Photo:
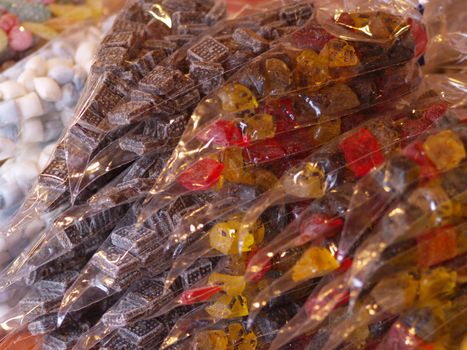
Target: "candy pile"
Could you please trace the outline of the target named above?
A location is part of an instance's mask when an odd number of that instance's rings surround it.
[[[1,0],[0,5],[0,64],[1,70],[9,67],[16,61],[31,53],[35,48],[39,47],[49,40],[53,39],[62,31],[82,21],[97,19],[106,11],[102,0],[85,0],[72,2],[64,0]]]
[[[318,5],[310,0],[268,2],[268,6],[250,9],[226,21],[226,4],[220,0],[131,0],[125,5],[98,48],[83,98],[73,116],[73,121],[26,200],[0,238],[10,242],[34,229],[39,231],[0,274],[0,295],[5,302],[0,320],[8,334],[3,344],[30,342],[38,349],[197,349],[210,350],[303,349],[455,349],[466,343],[467,328],[460,321],[465,311],[465,215],[465,189],[467,133],[465,125],[443,94],[437,94],[421,76],[418,63],[429,41],[417,10],[399,1],[397,7],[377,2],[355,9],[349,2]],[[54,90],[41,87],[31,91],[39,97]],[[51,57],[36,56],[26,64]]]
[[[40,171],[44,169],[64,128],[70,124],[73,117],[74,109],[83,91],[93,57],[101,38],[101,31],[96,27],[92,27],[78,28],[55,39],[36,53],[13,66],[1,74],[0,90],[1,94],[0,109],[0,159],[3,163],[0,169],[0,226],[5,226],[12,215],[17,210],[36,179]],[[16,241],[0,249],[2,250],[19,247],[20,243]],[[18,253],[12,252],[13,257]]]

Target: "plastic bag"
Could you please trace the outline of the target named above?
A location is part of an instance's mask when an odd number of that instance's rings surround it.
[[[134,256],[136,260],[143,260],[150,257],[143,257],[139,256],[140,245],[144,245],[156,235],[158,239],[153,242],[158,244],[147,249],[151,259],[152,266],[159,264],[158,271],[171,259],[163,251],[167,237],[177,222],[178,218],[191,211],[195,210],[201,205],[212,199],[214,195],[201,193],[199,194],[190,194],[174,202],[170,205],[162,209],[145,224],[146,229],[139,229],[135,223],[125,223],[126,227],[120,227],[114,231],[109,239],[101,248],[96,256],[104,255],[113,250],[118,250],[121,257]],[[105,273],[99,273],[98,267],[91,262],[77,282],[69,291],[70,298],[66,297],[61,311],[65,314],[69,311],[86,303],[93,303],[93,296],[88,294],[88,290],[99,289],[99,280],[108,279]],[[135,184],[131,180],[121,183],[122,187],[109,185],[106,190],[98,192],[89,202],[91,209],[102,209],[102,206],[114,206],[120,198],[124,201],[135,201],[141,193],[137,191],[133,191]],[[228,40],[225,31],[230,31],[234,28],[241,29],[243,25],[248,25],[252,19],[266,18],[264,25],[275,18],[283,10],[289,8],[281,6],[274,10],[263,11],[255,15],[251,15],[245,18],[219,24],[213,31],[224,32],[224,40]],[[107,282],[104,293],[111,294],[121,289],[118,285],[114,288]],[[191,48],[188,46],[177,55],[182,62],[185,53]],[[137,264],[132,267],[133,271],[138,272],[145,265],[144,261],[142,266]],[[158,154],[154,152],[144,157],[157,160]],[[191,45],[196,47],[199,42],[203,42],[203,37]],[[230,68],[231,72],[240,67],[234,66]],[[81,217],[75,212],[74,216]],[[136,197],[131,195],[136,192]],[[118,190],[122,190],[119,195]]]
[[[14,63],[29,55],[49,41],[56,38],[60,32],[64,31],[73,26],[83,22],[89,24],[97,21],[102,17],[117,9],[121,6],[122,1],[118,0],[113,2],[97,0],[87,0],[80,3],[70,4],[65,1],[60,0],[53,3],[49,2],[37,2],[5,0],[0,3],[2,29],[0,33],[1,38],[0,53],[0,71],[10,68]]]
[[[0,210],[0,227],[5,226],[21,204],[25,196],[48,160],[64,128],[68,126],[79,97],[83,91],[91,63],[91,59],[103,34],[96,26],[81,26],[59,36],[33,55],[19,62],[1,74],[4,90],[3,97],[4,101],[0,103],[0,130],[2,145],[0,174],[2,206]],[[84,50],[89,51],[87,56],[82,54]]]
[[[246,153],[245,168],[281,158],[294,151],[298,153],[302,148],[317,141],[302,142],[300,146],[287,144],[288,133],[297,132],[305,133],[307,129],[329,120],[330,125],[336,118],[395,96],[389,85],[386,92],[382,92],[376,100],[372,100],[370,82],[366,81],[354,89],[340,82],[344,77],[356,83],[382,71],[392,74],[390,67],[400,66],[421,54],[426,39],[423,29],[415,21],[403,22],[403,35],[386,46],[377,41],[369,43],[360,30],[350,31],[345,23],[347,14],[343,14],[334,21],[326,17],[322,21],[331,28],[329,32],[313,23],[292,37],[292,41],[277,46],[256,60],[253,65],[231,77],[228,84],[200,103],[194,113],[190,124],[166,169],[151,192],[146,212],[146,216],[177,196],[190,191],[212,189],[226,178],[221,175],[227,164],[222,160],[223,150],[236,146]],[[370,47],[397,51],[396,57],[386,60],[376,59],[376,49],[371,56],[367,51],[360,59],[357,52]],[[321,58],[324,62],[320,72],[313,72],[313,78],[307,80],[307,62],[311,65]],[[335,35],[350,37],[355,41],[345,41],[341,39],[332,39]],[[391,17],[395,28],[404,20],[396,17]],[[417,45],[411,40],[410,27],[417,37]],[[404,48],[403,40],[409,40],[413,46]],[[295,81],[291,69],[285,62],[295,66]],[[319,57],[311,48],[322,51]],[[333,96],[339,96],[338,104],[333,100]],[[243,182],[248,181],[248,176],[239,179]],[[381,18],[388,15],[379,11]],[[387,32],[381,38],[393,35]],[[306,111],[301,115],[295,109]],[[266,61],[270,69],[268,78]],[[405,89],[399,85],[399,93]],[[262,151],[268,145],[268,152]],[[367,87],[365,91],[358,88]]]

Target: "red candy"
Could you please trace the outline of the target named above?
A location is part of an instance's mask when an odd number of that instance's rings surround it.
[[[293,101],[289,98],[284,97],[268,101],[264,109],[264,112],[273,116],[275,120],[276,128],[276,134],[293,130],[300,125],[296,122],[296,115],[293,104]]]
[[[424,342],[424,340],[419,337],[406,327],[400,322],[396,322],[391,328],[386,337],[382,345],[381,349],[387,349],[410,350],[434,350],[436,349],[435,345]]]
[[[198,137],[201,141],[214,143],[213,144],[225,147],[229,146],[240,145],[247,143],[244,139],[242,133],[234,122],[226,120],[219,120],[214,123]]]
[[[285,157],[287,153],[276,139],[267,139],[256,143],[249,147],[245,149],[246,159],[250,162],[248,163],[258,164],[275,160]]]
[[[448,107],[446,103],[437,103],[431,105],[425,110],[420,118],[412,120],[409,120],[404,122],[401,135],[403,140],[404,145],[411,141],[414,138],[425,132],[427,130],[435,123],[441,118],[443,117]]]
[[[224,168],[223,164],[213,159],[207,158],[198,161],[180,175],[177,182],[184,187],[189,190],[205,190],[209,188],[215,184],[219,179],[221,175]]]
[[[254,282],[258,282],[263,279],[267,272],[268,273],[272,268],[272,264],[271,259],[265,256],[263,261],[255,264],[260,264],[262,267],[260,271],[253,273],[249,272],[247,276],[248,281]],[[254,256],[258,253],[257,249],[251,251],[246,260],[247,270],[251,271],[250,267],[251,269],[250,263]]]
[[[409,19],[410,31],[414,39],[416,44],[415,47],[415,57],[419,57],[424,54],[427,44],[428,40],[427,33],[424,26],[418,21],[412,20],[414,19]]]
[[[24,51],[31,47],[33,43],[33,36],[31,32],[25,28],[21,26],[15,25],[10,31],[8,36],[9,40],[9,44],[10,48],[16,51]]]
[[[344,222],[341,218],[330,218],[326,216],[318,214],[314,214],[305,220],[302,224],[300,228],[300,238],[302,243],[305,243],[315,239],[334,236],[343,226]]]
[[[220,286],[209,286],[207,287],[202,287],[189,290],[183,292],[180,297],[180,302],[184,305],[191,305],[197,303],[205,302],[218,293],[222,290]]]
[[[417,256],[418,266],[421,268],[427,268],[451,259],[457,256],[457,237],[456,233],[452,227],[435,228],[428,233],[417,238]]]
[[[347,163],[347,167],[354,173],[356,177],[363,177],[375,167],[378,166],[384,162],[384,158],[377,140],[375,136],[367,128],[362,128],[357,131],[343,140],[340,144],[340,148],[344,154],[344,157]]]
[[[335,37],[329,33],[323,28],[313,23],[311,23],[293,33],[291,39],[293,45],[298,48],[303,49],[312,49],[315,51],[321,51],[327,42]]]
[[[422,142],[418,140],[407,147],[403,150],[404,154],[415,162],[416,162],[419,167],[420,173],[419,177],[422,182],[430,181],[439,175],[437,169],[431,160],[425,155]]]
[[[6,32],[6,34],[10,32],[12,28],[19,25],[19,20],[17,16],[13,14],[8,13],[3,15],[0,18],[0,28]]]

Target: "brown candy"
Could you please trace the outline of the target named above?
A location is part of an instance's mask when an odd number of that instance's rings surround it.
[[[259,35],[253,31],[249,29],[243,28],[238,28],[233,34],[232,36],[235,41],[242,46],[251,49],[255,53],[260,53],[266,51],[269,47],[269,42]]]
[[[161,66],[157,66],[146,76],[140,81],[139,85],[140,89],[146,92],[155,94],[163,96],[168,94],[173,90],[175,86],[176,80],[180,78],[181,74],[180,72],[166,67]]]
[[[152,151],[158,150],[161,141],[149,136],[139,135],[134,135],[132,136],[128,136],[124,137],[119,140],[119,145],[121,149],[127,151],[135,153],[140,156],[150,153]]]
[[[223,74],[224,76],[224,69],[222,65],[218,63],[201,62],[195,61],[190,64],[190,76],[197,81],[197,83],[201,85],[199,89],[203,94],[207,95],[212,92],[217,88],[221,86],[224,81]]]
[[[111,246],[106,249],[100,251],[91,259],[91,263],[106,274],[114,278],[118,278],[129,273],[130,272],[136,270],[139,266],[139,260],[130,254],[130,253],[115,246]]]
[[[212,62],[221,62],[227,57],[229,53],[229,49],[224,45],[215,39],[211,37],[206,37],[188,50],[187,54],[190,59],[195,61]]]
[[[132,32],[119,32],[117,33],[112,33],[107,35],[102,41],[101,46],[106,48],[111,47],[123,47],[128,49],[132,49],[136,46],[138,37]]]
[[[137,100],[133,100],[119,105],[109,113],[108,118],[109,122],[114,125],[127,125],[135,122],[140,121],[150,116],[155,108],[151,102]]]

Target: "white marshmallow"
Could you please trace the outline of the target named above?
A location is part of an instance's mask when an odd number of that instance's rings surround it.
[[[50,58],[47,62],[47,66],[48,70],[49,70],[58,66],[62,66],[71,67],[73,66],[73,60],[59,57],[52,57],[54,58]]]
[[[75,62],[87,71],[89,71],[93,61],[94,56],[97,51],[97,49],[98,45],[94,42],[90,41],[83,41],[79,46],[76,51],[75,56]]]
[[[53,79],[58,83],[62,85],[66,84],[72,81],[74,76],[74,72],[72,67],[63,65],[58,65],[49,69],[48,76]]]
[[[34,91],[34,84],[33,80],[37,77],[37,73],[34,71],[30,70],[26,70],[19,76],[17,81],[23,85],[28,91]]]
[[[37,93],[43,100],[51,102],[56,102],[60,100],[62,96],[62,92],[59,85],[52,79],[48,77],[40,77],[34,79],[34,83],[35,89]]]
[[[54,143],[51,144],[46,146],[42,151],[39,157],[38,161],[38,165],[41,170],[45,169],[48,164],[48,163],[52,156],[56,147]]]
[[[0,138],[0,161],[3,160],[13,157],[15,154],[16,145],[15,144],[11,139],[5,138]]]
[[[15,178],[19,187],[23,192],[27,192],[30,188],[36,179],[39,174],[38,168],[34,161],[20,161],[16,162],[14,166],[12,167],[11,171]]]
[[[24,122],[22,127],[21,134],[21,138],[22,142],[27,143],[38,143],[44,141],[44,128],[42,122],[37,118],[33,118]]]
[[[44,110],[40,99],[36,92],[32,92],[16,100],[17,105],[23,118],[26,119],[32,118],[40,116],[44,114]]]
[[[25,95],[27,92],[26,88],[21,84],[15,81],[11,80],[0,83],[0,95],[1,93],[4,100],[9,100],[17,98]]]
[[[38,76],[45,76],[47,73],[47,62],[41,57],[37,55],[35,55],[35,56],[31,58],[26,62],[25,66],[25,70],[29,70],[34,71],[37,75]]]
[[[8,101],[0,102],[0,125],[17,124],[19,124],[20,118],[20,112],[16,103],[15,100],[10,100]]]

